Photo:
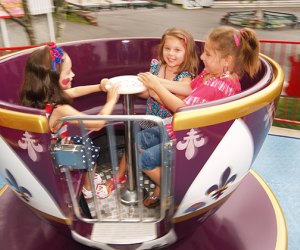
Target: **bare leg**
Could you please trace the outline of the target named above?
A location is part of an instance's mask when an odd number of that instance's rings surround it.
[[[126,161],[125,154],[123,154],[120,162],[118,170],[117,175],[118,178],[122,178],[125,174],[126,170]]]
[[[101,179],[99,175],[97,175],[97,177],[95,172],[96,168],[94,167],[92,173],[93,171],[93,175],[94,179],[93,179],[95,187],[97,197],[101,198],[100,199],[108,197],[114,189],[114,184],[112,180],[107,180],[106,183]],[[85,198],[88,199],[92,198],[92,194],[91,192],[92,186],[90,182],[88,173],[86,172],[84,175],[84,181],[82,191],[84,195]]]
[[[83,186],[84,186],[86,190],[91,190],[91,184],[89,180],[89,177],[87,172],[85,172],[84,175],[84,181]],[[95,176],[95,172],[96,168],[95,166],[93,169],[93,176]]]
[[[148,175],[151,180],[156,184],[156,186],[154,190],[153,196],[159,197],[160,195],[160,189],[161,173],[161,168],[159,167],[157,167],[152,170],[145,170],[144,173]]]
[[[156,185],[152,195],[150,195],[144,199],[143,203],[145,207],[149,208],[153,208],[159,205],[160,203],[160,186],[161,168],[159,167],[154,168],[156,169],[150,170],[145,170],[144,173],[148,175],[150,178],[150,179],[154,181]]]

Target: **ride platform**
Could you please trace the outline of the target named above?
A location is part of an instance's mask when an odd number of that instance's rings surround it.
[[[251,170],[243,180],[238,189],[233,193],[229,199],[217,212],[212,215],[203,223],[190,235],[181,239],[167,249],[175,250],[192,249],[198,250],[205,249],[241,249],[246,250],[261,249],[268,250],[287,249],[287,230],[285,220],[280,206],[271,190],[260,176],[255,171]],[[0,191],[0,240],[3,249],[10,250],[37,250],[41,249],[50,250],[68,249],[77,250],[86,250],[90,248],[77,242],[63,233],[44,219],[40,217],[28,207],[15,195],[11,189],[6,186]]]

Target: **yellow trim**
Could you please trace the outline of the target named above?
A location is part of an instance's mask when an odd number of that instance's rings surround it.
[[[262,55],[262,57],[266,58],[272,66],[273,70],[274,77],[271,84],[265,88],[255,93],[241,99],[220,105],[208,107],[207,108],[178,112],[174,115],[173,120],[173,127],[175,131],[207,126],[224,122],[242,117],[254,112],[260,109],[270,103],[280,95],[282,88],[284,80],[284,74],[282,69],[279,64],[270,58],[266,56]]]
[[[275,214],[277,226],[277,238],[275,250],[287,250],[288,248],[288,235],[286,223],[282,209],[276,197],[270,188],[258,173],[251,169],[250,172],[257,180],[263,188],[266,193],[268,196],[272,204]]]
[[[59,218],[43,212],[33,207],[26,203],[24,203],[28,208],[32,210],[36,213],[43,217],[56,222],[61,224],[70,225],[72,224],[72,220],[71,218],[67,218],[65,219]]]
[[[2,196],[8,187],[8,186],[6,183],[2,188],[1,186],[0,193],[0,198]]]
[[[196,211],[179,217],[176,217],[172,218],[172,222],[174,223],[177,223],[185,221],[200,215],[216,207],[221,205],[222,204],[230,197],[232,193],[214,203],[210,205]]]
[[[277,229],[277,233],[276,246],[275,250],[287,250],[288,248],[288,237],[286,223],[282,209],[276,198],[274,194],[270,188],[257,172],[251,169],[250,172],[259,183],[266,193],[273,207],[276,219]],[[172,219],[173,223],[178,223],[192,218],[196,216],[198,216],[219,205],[226,201],[230,196],[231,194],[221,200],[205,208],[193,213],[179,217],[174,218]]]
[[[42,115],[38,115],[25,113],[14,111],[4,109],[0,108],[0,126],[9,128],[13,129],[22,130],[30,132],[43,133],[49,133],[49,129],[48,122],[46,117]]]
[[[272,59],[262,55],[264,57],[269,61],[273,68],[273,72],[275,77],[270,85],[258,92],[238,100],[220,105],[200,109],[178,112],[173,116],[174,126],[174,130],[182,130],[206,126],[220,123],[236,119],[257,111],[271,102],[279,96],[281,92],[284,80],[284,75],[280,66]],[[49,132],[48,122],[45,116],[23,113],[4,109],[0,109],[0,126],[6,127],[8,128],[22,130],[30,132],[45,133]]]

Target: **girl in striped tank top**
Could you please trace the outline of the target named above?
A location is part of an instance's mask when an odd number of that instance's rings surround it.
[[[24,79],[20,94],[20,98],[22,105],[35,108],[44,109],[48,120],[51,133],[51,139],[54,143],[59,140],[62,144],[81,144],[85,149],[90,150],[90,157],[82,159],[83,163],[89,166],[93,166],[94,173],[97,160],[99,153],[99,148],[95,146],[90,138],[84,138],[80,136],[68,136],[68,124],[59,122],[59,119],[65,116],[85,115],[70,105],[72,99],[78,97],[90,94],[96,92],[102,91],[100,84],[89,85],[71,88],[72,80],[75,75],[72,70],[72,63],[70,58],[67,53],[53,43],[48,44],[38,48],[31,53],[26,62]],[[94,176],[94,182],[96,189],[97,198],[104,198],[108,197],[114,188],[112,180],[105,181],[101,179],[100,175],[96,174]],[[106,115],[111,114],[119,98],[118,87],[112,87],[107,94],[107,100],[99,114]],[[90,130],[99,130],[105,125],[105,121],[87,121],[83,121],[86,128]],[[87,173],[84,178],[84,182],[82,192],[86,199],[92,198],[91,186]],[[78,123],[73,120],[68,123]]]

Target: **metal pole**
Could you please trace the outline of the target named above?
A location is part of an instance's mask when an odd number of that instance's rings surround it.
[[[55,42],[56,42],[56,38],[55,35],[53,22],[52,13],[47,13],[47,18],[49,30],[50,36],[50,41]]]
[[[10,46],[9,41],[7,29],[5,21],[3,18],[0,18],[0,24],[1,30],[3,41],[4,47],[8,47]]]
[[[138,200],[136,188],[136,175],[135,156],[134,151],[133,126],[133,122],[128,120],[125,124],[125,147],[126,163],[127,171],[128,175],[127,188],[124,188],[121,192],[121,202],[126,205],[129,205],[136,204]],[[133,104],[133,96],[129,94],[125,94],[127,95],[124,95],[124,114],[128,115],[132,115],[134,111]]]

